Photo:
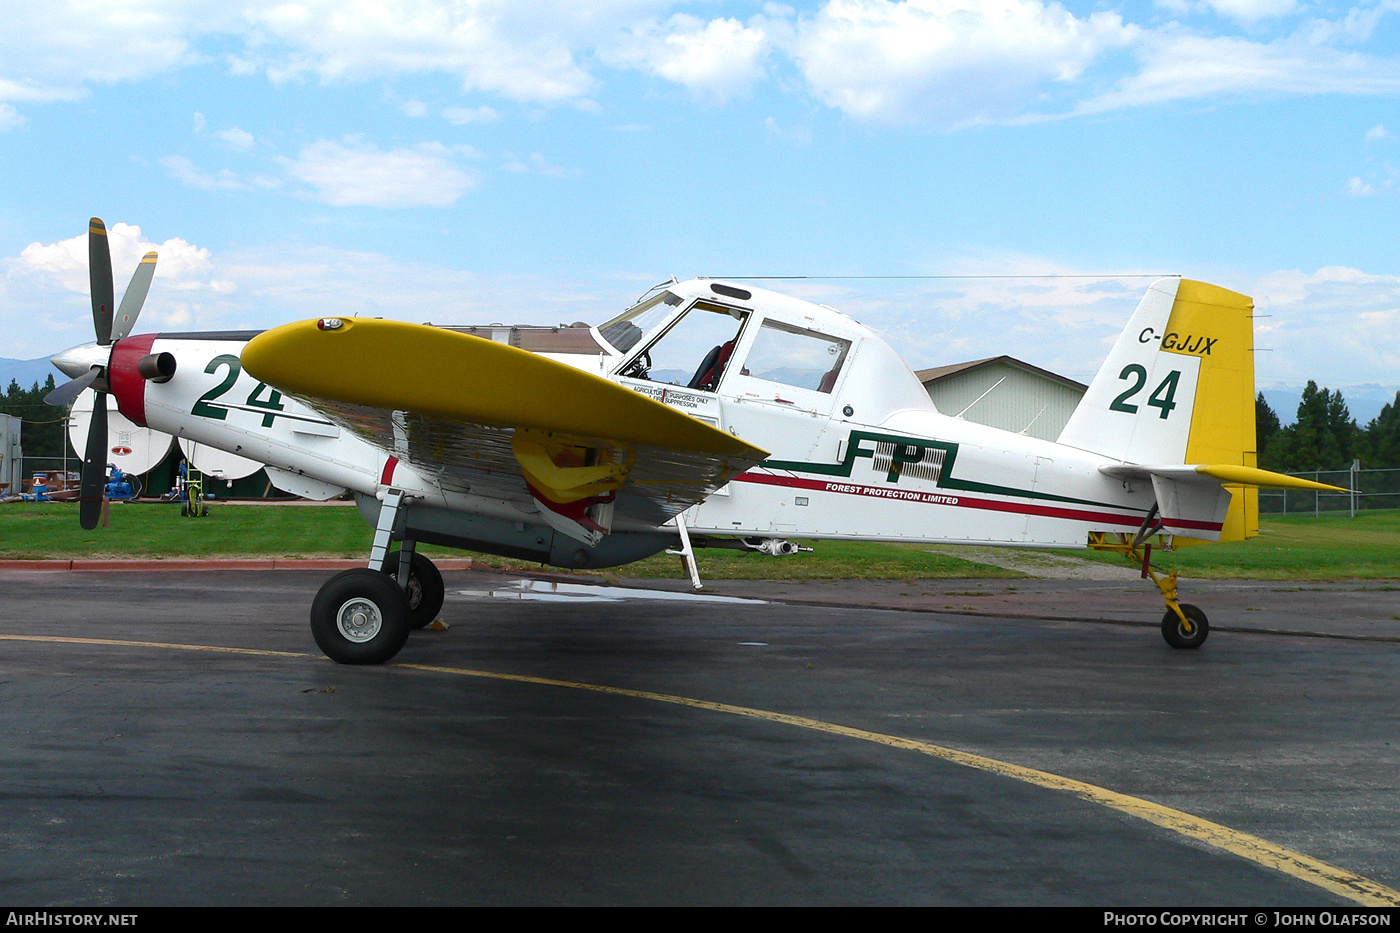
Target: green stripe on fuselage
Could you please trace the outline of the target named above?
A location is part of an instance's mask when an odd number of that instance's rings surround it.
[[[827,464],[769,459],[759,464],[767,468],[827,476],[850,478],[857,457],[873,459],[876,450],[862,448],[862,441],[894,444],[891,467],[885,482],[898,483],[903,464],[920,462],[927,450],[944,450],[944,458],[936,484],[937,488],[1120,509],[1146,513],[1147,510],[1115,503],[1084,499],[967,480],[956,479],[951,476],[959,445],[953,442],[852,430],[848,438],[845,455],[841,463]]]

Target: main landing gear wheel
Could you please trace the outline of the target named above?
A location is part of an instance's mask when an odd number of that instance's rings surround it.
[[[367,568],[358,568],[337,573],[323,585],[313,602],[310,617],[313,637],[323,652],[334,661],[344,664],[382,664],[395,656],[406,642],[409,634],[407,602],[403,591],[392,578]]]
[[[407,625],[410,630],[421,629],[437,619],[445,600],[445,586],[440,572],[430,560],[415,551],[412,555],[406,592],[407,600]],[[384,559],[383,573],[396,581],[402,551],[393,551]]]
[[[1181,649],[1197,649],[1208,637],[1209,629],[1207,617],[1199,607],[1189,604],[1179,604],[1182,612],[1191,623],[1191,629],[1188,633],[1186,626],[1173,610],[1169,608],[1164,616],[1162,624],[1162,633],[1165,640],[1171,647]]]

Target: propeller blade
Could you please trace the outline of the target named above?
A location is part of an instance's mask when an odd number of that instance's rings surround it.
[[[96,528],[100,519],[105,490],[108,430],[107,392],[97,391],[95,399],[93,413],[88,432],[79,493],[80,525],[84,530],[92,530]]]
[[[58,407],[65,407],[73,402],[80,393],[87,388],[102,375],[102,369],[98,367],[92,367],[88,372],[61,385],[45,396],[43,400],[45,404]]]
[[[141,310],[147,295],[156,266],[157,252],[151,251],[144,256],[130,282],[119,307],[112,327],[111,340],[115,342],[129,335]]]
[[[110,254],[106,227],[102,220],[94,217],[90,219],[89,242],[90,286],[94,324],[98,345],[105,346],[110,345],[113,319],[114,292]]]

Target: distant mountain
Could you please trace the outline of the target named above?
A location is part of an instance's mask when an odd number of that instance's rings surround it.
[[[28,389],[36,382],[42,385],[50,374],[54,375],[55,382],[59,384],[66,381],[66,377],[54,368],[46,356],[38,359],[28,360],[20,360],[0,358],[0,394],[4,393],[12,379],[17,381],[23,389]]]
[[[1397,387],[1369,383],[1360,385],[1335,387],[1319,385],[1319,389],[1325,388],[1334,391],[1340,391],[1350,413],[1358,425],[1363,427],[1380,414],[1382,407],[1395,401]],[[1268,403],[1279,417],[1282,427],[1294,424],[1304,386],[1260,390]]]

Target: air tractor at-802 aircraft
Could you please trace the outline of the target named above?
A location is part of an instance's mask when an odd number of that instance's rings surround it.
[[[145,257],[115,317],[105,226],[95,218],[89,227],[95,342],[63,352],[53,362],[72,379],[48,399],[65,405],[88,387],[98,393],[84,461],[80,519],[85,529],[97,526],[107,445],[106,392],[127,420],[260,462],[278,488],[316,500],[351,493],[375,533],[368,566],[330,577],[313,602],[310,627],[321,650],[341,663],[382,663],[397,654],[412,630],[436,619],[445,595],[440,573],[414,546],[421,541],[576,568],[612,568],[676,546],[725,546],[791,553],[798,538],[1121,550],[1157,582],[1166,603],[1162,632],[1174,648],[1198,648],[1209,632],[1205,613],[1177,599],[1175,575],[1159,575],[1149,566],[1150,546],[1243,539],[1258,532],[1253,487],[1332,488],[1256,468],[1251,299],[1201,282],[1170,278],[1153,283],[1055,443],[941,415],[900,356],[873,331],[835,310],[751,286],[706,279],[667,283],[602,326],[456,328],[327,315],[262,332],[130,334],[157,257]]]

